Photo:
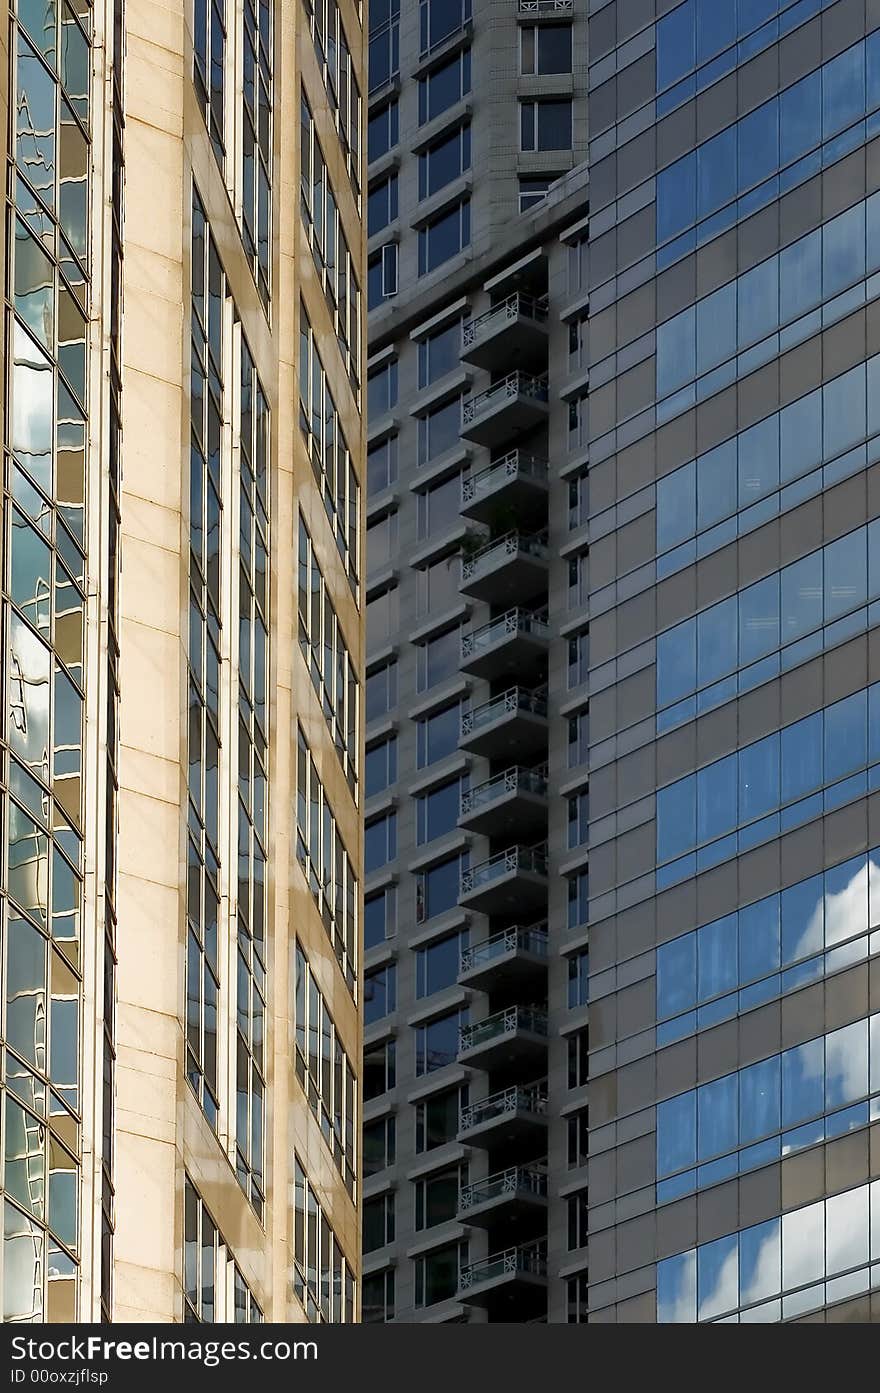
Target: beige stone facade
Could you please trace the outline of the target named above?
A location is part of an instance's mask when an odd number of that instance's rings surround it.
[[[29,858],[10,847],[4,897],[6,1094],[4,1320],[356,1320],[359,1312],[360,814],[362,624],[360,606],[363,317],[358,310],[365,255],[358,178],[365,39],[357,3],[240,0],[77,0],[61,7],[49,0],[10,17],[10,58],[0,68],[17,110],[20,224],[7,277],[6,353],[16,361],[6,412],[5,616],[7,684],[4,761],[5,795]],[[299,188],[303,97],[325,170],[322,209],[307,216]],[[41,669],[55,673],[48,735],[34,756],[27,703]],[[306,636],[297,589],[303,524],[322,594]],[[31,438],[41,434],[36,366],[56,381],[55,438],[49,401],[44,466]],[[64,192],[74,158],[86,160],[88,197]],[[301,740],[312,760],[311,804],[297,778]],[[79,602],[82,652],[69,640],[71,590]],[[67,1048],[80,1062],[72,1082],[57,1059]],[[81,713],[79,755],[70,756],[70,721]],[[55,579],[42,554],[41,528],[56,551]],[[53,94],[59,140],[42,129]],[[83,319],[82,348],[69,344],[68,323]],[[14,556],[13,528],[27,534],[27,558]]]

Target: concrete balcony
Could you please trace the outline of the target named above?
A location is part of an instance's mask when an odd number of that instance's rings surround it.
[[[513,450],[484,469],[465,475],[462,480],[461,514],[487,525],[500,508],[515,510],[519,515],[531,517],[546,510],[548,490],[548,462],[524,451]]]
[[[490,915],[523,911],[539,914],[546,909],[548,887],[546,842],[534,847],[513,846],[465,870],[460,877],[459,903],[462,907]]]
[[[548,305],[546,297],[537,298],[521,293],[515,293],[484,313],[464,323],[462,331],[462,360],[493,373],[506,366],[546,366],[548,346]]]
[[[514,1067],[521,1073],[527,1073],[546,1058],[548,1031],[546,1011],[534,1007],[512,1006],[475,1023],[460,1028],[458,1057],[460,1063],[489,1070]]]
[[[534,1240],[505,1250],[461,1268],[457,1300],[489,1310],[491,1320],[521,1323],[537,1315],[546,1308],[547,1277],[546,1240]]]
[[[547,420],[549,413],[548,381],[546,375],[538,376],[522,371],[514,371],[483,392],[465,399],[463,403],[461,435],[472,442],[494,449],[501,447],[518,435],[534,428]]]
[[[548,1189],[546,1163],[513,1166],[460,1189],[458,1201],[458,1220],[478,1227],[493,1226],[497,1223],[518,1227],[535,1222],[546,1214]]]
[[[546,687],[532,690],[522,687],[513,687],[493,699],[462,712],[459,745],[467,751],[493,759],[500,759],[512,754],[525,758],[546,754],[548,737],[547,704]]]
[[[545,1081],[524,1086],[513,1086],[495,1093],[462,1109],[460,1113],[458,1141],[488,1149],[503,1148],[507,1152],[525,1149],[533,1149],[542,1145],[547,1133],[547,1090]]]
[[[494,605],[513,600],[524,602],[547,593],[549,558],[546,533],[527,534],[511,531],[492,541],[461,561],[460,590],[475,599]]]
[[[548,942],[547,922],[543,921],[529,927],[513,926],[481,942],[469,946],[460,955],[458,981],[462,985],[486,992],[521,989],[535,982],[537,974],[547,972]]]
[[[550,631],[545,611],[514,608],[482,626],[462,635],[460,666],[466,673],[492,681],[510,670],[519,674],[536,672],[546,659],[550,638]]]
[[[543,765],[533,769],[515,766],[461,793],[458,825],[467,830],[490,836],[503,836],[530,841],[546,835],[548,811],[547,768]]]

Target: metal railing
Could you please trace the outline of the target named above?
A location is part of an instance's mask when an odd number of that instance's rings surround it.
[[[501,1118],[519,1111],[530,1113],[536,1116],[545,1116],[548,1100],[546,1080],[527,1086],[512,1086],[461,1109],[459,1117],[459,1130],[465,1132],[486,1122]]]
[[[538,481],[546,481],[550,475],[548,461],[519,450],[512,450],[499,460],[476,472],[463,477],[461,497],[463,506],[481,495],[489,494],[499,488],[505,483],[518,477],[532,478]]]
[[[533,769],[514,766],[460,794],[460,816],[465,817],[489,805],[508,794],[522,792],[542,796],[548,794],[547,765],[541,765]]]
[[[520,711],[532,713],[543,717],[547,716],[547,689],[543,686],[532,690],[515,686],[487,702],[481,704],[462,713],[460,725],[460,737],[465,738],[504,716]]]
[[[462,872],[460,879],[460,896],[466,895],[512,872],[525,871],[547,876],[547,845],[545,841],[533,847],[513,846]]]
[[[545,323],[548,316],[548,300],[546,296],[538,298],[517,292],[478,316],[466,322],[463,327],[462,336],[462,344],[465,349],[471,346],[482,331],[488,328],[495,330],[504,323],[512,322],[521,317],[531,319],[537,323]]]
[[[504,1276],[512,1276],[519,1273],[538,1276],[547,1276],[546,1240],[537,1240],[530,1243],[513,1247],[461,1268],[459,1286],[461,1291],[467,1291],[480,1284]]]
[[[549,638],[550,633],[546,610],[529,611],[518,608],[513,608],[482,626],[463,635],[461,639],[461,657],[463,661],[472,656],[518,633],[529,634],[542,638]]]
[[[524,1194],[546,1197],[548,1192],[546,1167],[533,1165],[509,1168],[459,1189],[458,1212],[466,1212],[475,1206],[507,1195]]]
[[[459,1032],[459,1054],[481,1045],[513,1034],[520,1029],[543,1036],[548,1034],[547,1012],[539,1008],[520,1006],[511,1006],[480,1021],[460,1027]]]
[[[477,967],[483,966],[518,950],[529,952],[537,956],[546,957],[548,952],[548,935],[547,920],[528,927],[512,926],[481,942],[465,948],[460,954],[459,973],[463,974]]]
[[[486,390],[465,400],[463,404],[463,425],[471,424],[479,413],[503,400],[521,396],[526,396],[546,403],[549,399],[548,379],[546,375],[538,376],[520,371],[515,371]]]
[[[573,12],[573,0],[518,0],[518,8],[520,14],[544,15],[548,14],[569,15]]]
[[[462,586],[469,582],[481,571],[519,554],[529,555],[545,561],[548,557],[547,540],[547,532],[527,534],[514,530],[494,539],[467,558],[461,558],[461,582]]]

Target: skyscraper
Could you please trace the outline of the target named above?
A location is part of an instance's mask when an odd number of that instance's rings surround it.
[[[878,936],[880,693],[877,408],[880,240],[880,12],[864,0],[613,2],[590,5],[590,1008],[589,1319],[597,1321],[876,1321],[877,1260],[880,1256]]]
[[[367,640],[365,802],[364,1319],[372,1321],[536,1321],[565,1319],[567,1301],[585,1305],[586,1228],[587,594],[586,15],[569,0],[424,0],[417,6],[379,0],[370,7],[368,274]]]
[[[155,6],[144,0],[10,4],[3,72],[13,170],[7,187],[4,583],[3,912],[3,1311],[5,1320],[354,1320],[358,1314],[360,755],[364,322],[360,169],[364,36],[355,0],[288,5],[210,0]]]

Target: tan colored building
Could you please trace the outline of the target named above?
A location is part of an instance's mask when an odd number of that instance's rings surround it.
[[[5,251],[7,388],[5,402],[3,834],[3,1318],[7,1321],[356,1320],[359,1309],[359,1230],[361,611],[364,283],[360,135],[365,43],[359,0],[14,0],[0,86],[14,114]]]

